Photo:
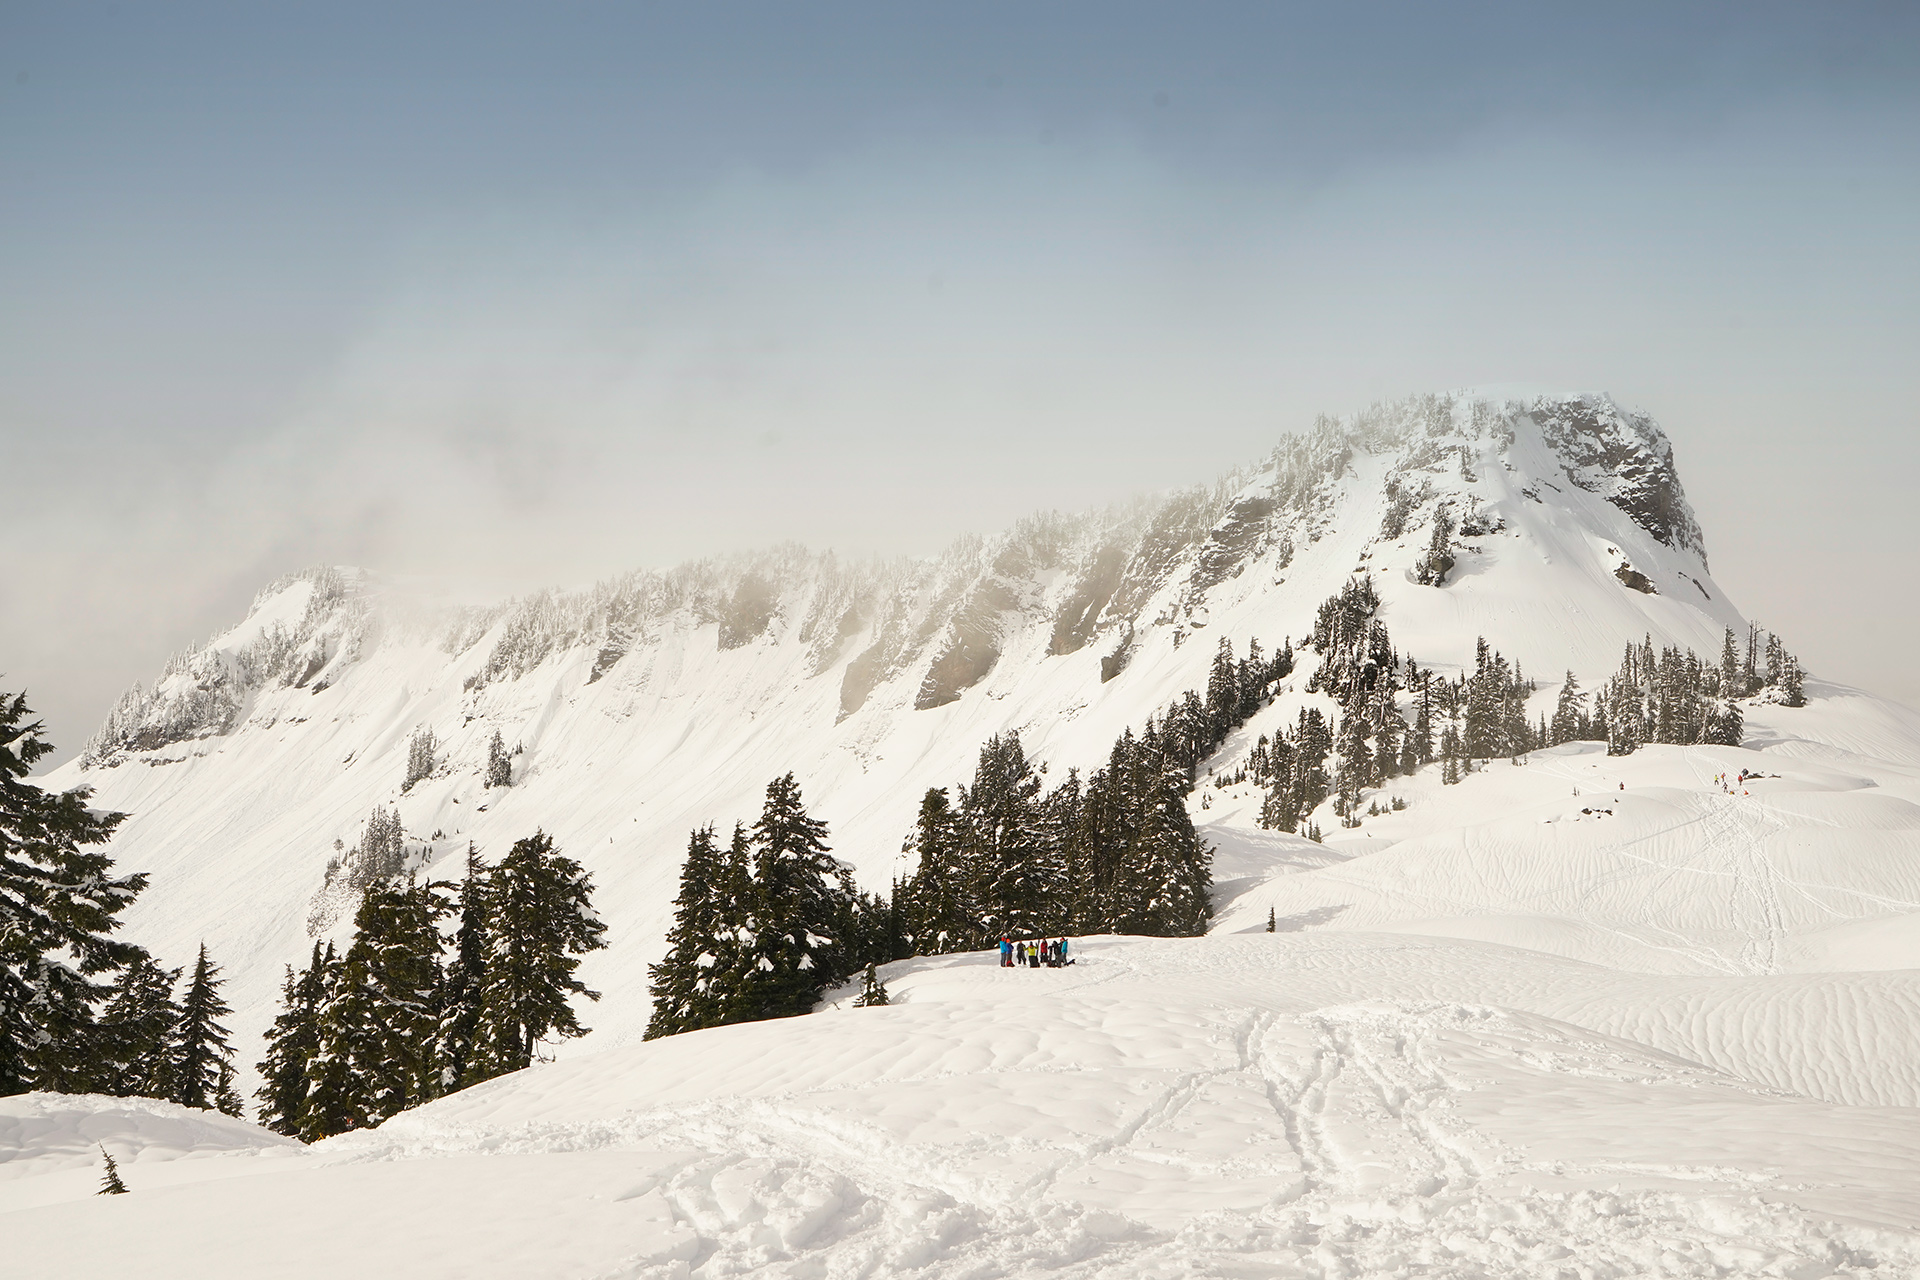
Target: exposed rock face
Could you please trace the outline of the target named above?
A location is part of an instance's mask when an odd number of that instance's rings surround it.
[[[1057,614],[1049,652],[1057,656],[1073,653],[1084,647],[1093,638],[1099,619],[1121,584],[1127,565],[1127,553],[1119,546],[1108,546],[1101,549]]]
[[[1621,564],[1615,571],[1615,575],[1624,586],[1645,594],[1658,594],[1656,586],[1651,579],[1629,565]]]
[[[757,573],[749,573],[740,582],[718,620],[718,642],[720,650],[729,650],[741,647],[762,635],[777,611],[779,603],[779,593],[776,585]]]
[[[1703,535],[1682,490],[1673,462],[1671,444],[1649,417],[1624,412],[1605,397],[1578,397],[1534,400],[1526,413],[1540,428],[1544,438],[1561,458],[1566,479],[1583,490],[1601,495],[1665,545],[1690,550],[1706,561]]]

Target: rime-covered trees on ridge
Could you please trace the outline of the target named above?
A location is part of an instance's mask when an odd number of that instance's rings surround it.
[[[1647,743],[1739,745],[1745,727],[1739,699],[1758,698],[1791,707],[1804,706],[1803,674],[1796,658],[1786,650],[1777,635],[1765,632],[1764,659],[1760,628],[1750,626],[1744,651],[1731,630],[1726,632],[1717,664],[1689,651],[1668,647],[1656,653],[1649,638],[1639,645],[1627,644],[1618,672],[1598,692],[1588,734],[1606,739],[1610,755],[1626,754]]]

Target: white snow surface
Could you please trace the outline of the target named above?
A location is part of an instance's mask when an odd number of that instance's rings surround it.
[[[1742,747],[1649,747],[1620,759],[1578,742],[1483,767],[1453,787],[1430,768],[1363,798],[1383,811],[1347,831],[1323,810],[1324,844],[1258,828],[1258,791],[1228,782],[1260,734],[1296,717],[1313,656],[1213,760],[1189,807],[1215,852],[1216,921],[1204,940],[1079,939],[1068,970],[1003,970],[983,954],[907,961],[882,970],[896,1003],[857,1011],[843,991],[813,1016],[638,1042],[688,829],[753,816],[767,780],[791,769],[864,884],[886,885],[923,789],[967,780],[980,742],[1011,728],[1059,775],[1102,763],[1113,738],[1204,679],[1218,639],[1300,642],[1319,603],[1355,574],[1371,575],[1399,649],[1443,670],[1470,660],[1480,634],[1543,681],[1532,710],[1550,711],[1564,670],[1593,689],[1641,637],[1711,655],[1743,618],[1714,583],[1659,429],[1595,396],[1504,403],[1466,394],[1424,399],[1318,429],[1304,452],[1132,514],[1043,519],[923,565],[855,569],[793,549],[491,610],[424,607],[363,574],[294,577],[265,591],[249,619],[124,704],[106,749],[51,776],[130,813],[113,850],[154,882],[129,915],[130,934],[176,964],[204,939],[228,972],[243,1065],[255,1060],[284,964],[304,959],[325,860],[383,803],[449,872],[471,839],[491,858],[538,826],[591,869],[613,942],[582,973],[606,998],[583,1012],[596,1031],[546,1064],[305,1150],[241,1123],[139,1101],[32,1096],[0,1103],[0,1274],[92,1276],[143,1275],[695,1276],[1910,1276],[1920,1273],[1920,713],[1810,677],[1807,707],[1748,704]],[[1440,503],[1476,519],[1444,587],[1419,586],[1412,573]],[[1077,638],[1060,639],[1115,547],[1128,577]],[[443,745],[436,775],[401,792],[408,737],[427,726]],[[493,732],[522,747],[510,790],[485,790],[478,776]],[[940,706],[927,690],[984,642],[999,655]],[[97,1199],[99,1143],[114,1151],[134,1195]],[[1563,424],[1598,421],[1585,444]]]
[[[61,1175],[0,1180],[0,1224],[19,1275],[124,1275],[134,1249],[144,1276],[1147,1276],[1911,1276],[1920,1264],[1920,1110],[1820,1102],[1569,1020],[1611,1000],[1665,1009],[1668,1039],[1681,1046],[1700,1030],[1684,1013],[1695,984],[1757,981],[1634,976],[1483,943],[1349,932],[1221,935],[1201,940],[1081,939],[1066,970],[1001,969],[990,953],[907,961],[883,969],[895,1004],[855,1010],[844,997],[809,1017],[729,1027],[581,1055],[486,1084],[293,1157],[236,1142],[230,1158],[124,1166],[132,1195],[104,1199],[75,1186],[61,1203],[33,1186]],[[1825,1012],[1759,988],[1749,1037],[1763,1056],[1821,1055],[1804,1035]],[[1904,1015],[1920,974],[1859,993],[1850,1007],[1862,1019]]]

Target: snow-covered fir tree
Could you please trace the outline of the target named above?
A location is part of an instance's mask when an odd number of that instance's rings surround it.
[[[779,1017],[807,1012],[817,1001],[821,991],[850,977],[856,959],[844,935],[851,917],[854,892],[848,868],[833,857],[826,842],[827,824],[808,815],[792,772],[770,782],[761,816],[751,829],[753,883],[734,1009],[745,1018]]]
[[[861,993],[853,1000],[854,1007],[870,1007],[885,1006],[890,1003],[890,997],[884,983],[878,976],[874,964],[869,964],[864,973]]]
[[[496,730],[489,741],[487,761],[484,774],[484,785],[489,788],[511,786],[511,759],[500,732]]]
[[[309,1140],[315,1136],[303,1128],[308,1110],[309,1070],[320,1044],[319,1016],[330,959],[316,941],[308,967],[298,972],[288,965],[282,985],[282,1006],[268,1033],[266,1055],[257,1068],[264,1082],[255,1095],[259,1101],[258,1122],[276,1132]]]
[[[87,787],[51,795],[26,778],[33,764],[53,749],[28,711],[24,695],[0,696],[0,1096],[32,1089],[83,1092],[99,1087],[103,1049],[95,1013],[112,991],[103,979],[145,954],[135,945],[112,937],[120,915],[148,882],[144,874],[113,876],[111,859],[100,849],[125,815],[90,811]]]
[[[487,930],[487,880],[475,845],[470,842],[466,853],[465,871],[454,907],[458,920],[453,941],[452,956],[445,967],[437,1000],[439,1023],[435,1033],[438,1091],[445,1093],[479,1081],[473,1073],[473,1049],[479,1030],[484,972],[490,948]]]
[[[484,1078],[530,1066],[540,1041],[586,1034],[572,1006],[572,997],[600,998],[575,977],[581,955],[605,946],[605,926],[591,909],[591,876],[576,862],[558,853],[546,833],[520,839],[487,876],[485,894],[488,949],[480,983],[480,1012],[468,1075]]]
[[[961,787],[959,811],[983,934],[1027,935],[1050,930],[1057,920],[1056,904],[1064,886],[1064,869],[1056,849],[1049,848],[1042,835],[1039,799],[1043,781],[1026,756],[1017,731],[992,737],[981,749],[972,785]]]
[[[434,885],[387,881],[368,886],[355,917],[355,937],[342,960],[333,999],[336,1009],[336,1049],[347,1061],[347,1078],[357,1094],[358,1110],[374,1123],[440,1094],[440,1074],[435,1050],[439,1031],[440,939],[437,923],[447,906]]]
[[[719,1024],[737,967],[732,958],[739,945],[734,935],[737,907],[747,888],[737,866],[731,864],[718,847],[711,825],[693,831],[683,864],[666,958],[649,968],[652,1014],[644,1037],[649,1039]],[[744,844],[744,829],[736,828],[735,847]]]
[[[922,798],[915,826],[902,847],[916,869],[894,889],[895,905],[902,918],[902,932],[915,954],[932,955],[972,949],[984,943],[970,891],[972,881],[966,865],[959,815],[952,809],[947,788],[929,788]]]
[[[418,782],[429,778],[438,766],[437,752],[438,744],[432,729],[424,726],[416,730],[409,741],[408,760],[402,790],[408,791]]]

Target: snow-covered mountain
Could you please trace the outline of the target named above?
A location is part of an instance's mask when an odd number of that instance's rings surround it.
[[[1100,762],[1119,733],[1204,681],[1219,638],[1277,646],[1308,631],[1317,605],[1355,574],[1373,578],[1397,643],[1426,665],[1469,662],[1479,634],[1541,676],[1607,674],[1628,638],[1717,652],[1723,629],[1746,624],[1708,574],[1705,547],[1660,429],[1599,395],[1502,400],[1455,394],[1423,397],[1315,426],[1217,484],[1098,513],[1036,516],[995,537],[966,538],[935,559],[853,563],[795,547],[638,573],[581,591],[548,591],[492,608],[434,606],[387,588],[376,574],[331,568],[292,575],[265,588],[244,621],[127,695],[77,761],[49,781],[94,785],[101,803],[133,814],[114,843],[120,864],[155,873],[128,926],[162,955],[187,954],[203,937],[228,969],[240,1028],[263,1027],[282,964],[306,953],[312,926],[338,918],[319,895],[329,860],[356,843],[373,808],[390,804],[433,862],[477,844],[489,854],[541,826],[593,871],[614,944],[586,973],[607,996],[592,1017],[603,1041],[635,1033],[646,1020],[645,965],[657,957],[688,829],[753,815],[767,781],[791,769],[864,882],[886,886],[921,791],[967,778],[981,742],[1010,728],[1055,769]],[[1415,580],[1439,513],[1456,525],[1452,568],[1439,588]],[[440,743],[435,775],[403,790],[410,737],[425,727]],[[496,730],[517,750],[511,789],[482,786],[487,746]]]
[[[154,873],[128,930],[175,963],[204,938],[225,966],[249,1062],[284,965],[342,922],[326,871],[379,805],[397,809],[418,862],[500,851],[539,826],[592,871],[612,942],[582,972],[605,996],[561,1061],[493,1081],[308,1150],[161,1104],[34,1095],[0,1104],[0,1205],[28,1267],[100,1276],[123,1270],[103,1221],[148,1243],[151,1274],[690,1275],[1911,1276],[1920,1256],[1920,713],[1809,677],[1805,707],[1750,699],[1740,745],[1644,746],[1627,757],[1573,741],[1443,783],[1436,765],[1368,793],[1370,815],[1320,842],[1259,828],[1260,794],[1239,775],[1258,741],[1315,704],[1313,654],[1217,753],[1189,808],[1215,853],[1216,921],[1207,939],[1082,939],[1071,970],[1008,970],[966,954],[887,965],[894,1006],[854,1010],[842,991],[815,1016],[636,1042],[689,828],[753,815],[768,780],[791,769],[864,882],[885,888],[923,789],[966,780],[983,739],[1012,728],[1055,772],[1098,764],[1117,735],[1205,682],[1218,645],[1302,643],[1323,600],[1364,575],[1399,650],[1445,673],[1471,661],[1481,635],[1541,681],[1528,713],[1551,712],[1564,671],[1594,688],[1633,641],[1713,655],[1746,620],[1714,582],[1664,434],[1603,396],[1457,392],[1325,421],[1218,484],[1095,514],[1039,516],[926,561],[849,563],[798,548],[703,562],[483,608],[439,606],[358,570],[317,569],[268,586],[243,622],[128,695],[79,760],[50,776],[130,813],[113,846],[122,867]],[[114,1148],[139,1196],[75,1204],[97,1181],[97,1143]],[[494,733],[515,749],[510,788],[483,785]],[[411,741],[434,735],[437,767],[407,786]]]

